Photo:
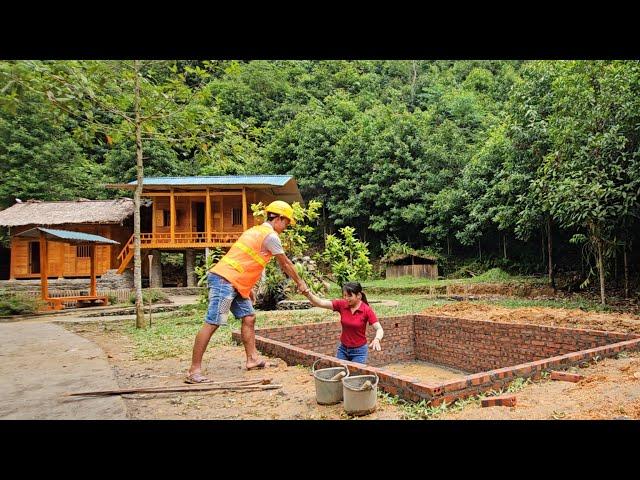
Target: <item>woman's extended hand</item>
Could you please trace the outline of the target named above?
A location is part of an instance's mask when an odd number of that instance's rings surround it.
[[[381,350],[380,341],[378,338],[374,338],[374,339],[369,345],[370,348],[374,350],[379,351]]]

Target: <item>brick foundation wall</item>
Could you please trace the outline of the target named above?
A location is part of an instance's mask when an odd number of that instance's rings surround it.
[[[317,368],[346,365],[352,375],[374,374],[379,376],[379,389],[411,401],[428,400],[432,406],[502,388],[518,377],[539,377],[542,371],[565,368],[599,357],[613,356],[622,351],[640,350],[640,335],[532,325],[512,324],[444,317],[406,315],[399,317],[385,317],[379,319],[385,331],[381,352],[370,352],[368,365],[337,360],[334,356],[341,329],[338,321],[263,329],[256,330],[256,347],[264,354],[284,359],[290,365],[303,365],[310,367],[317,360],[322,360]],[[448,382],[427,382],[422,379],[403,376],[384,369],[384,364],[414,360],[423,360],[476,373]],[[232,332],[232,338],[240,345],[240,332]],[[375,336],[373,328],[367,328],[369,340]]]
[[[341,332],[341,323],[337,320],[332,322],[328,322],[261,329],[256,329],[256,335],[264,337],[318,353],[331,356],[336,354]],[[414,345],[413,316],[403,316],[399,317],[386,317],[379,320],[384,330],[384,337],[382,341],[382,350],[378,352],[369,349],[369,365],[377,366],[393,362],[408,361],[415,359]],[[367,331],[368,342],[372,341],[375,336],[375,330],[369,325]]]
[[[524,324],[513,324],[445,317],[437,317],[416,315],[414,328],[415,332],[415,355],[416,359],[453,367],[474,373],[515,365],[606,345],[634,338],[636,336],[617,333]]]

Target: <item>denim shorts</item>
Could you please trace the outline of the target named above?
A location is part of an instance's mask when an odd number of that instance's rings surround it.
[[[251,300],[242,297],[230,282],[218,275],[209,272],[207,276],[209,291],[209,306],[205,316],[205,322],[212,325],[226,325],[228,315],[230,311],[235,317],[240,319],[246,316],[255,314]]]
[[[338,359],[356,362],[359,363],[366,364],[368,356],[368,344],[366,343],[359,347],[347,347],[340,342],[338,348],[336,356]]]

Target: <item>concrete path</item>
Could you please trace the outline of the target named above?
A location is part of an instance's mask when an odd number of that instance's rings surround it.
[[[104,352],[94,343],[51,323],[16,322],[0,324],[0,419],[127,419],[124,402],[119,396],[101,397],[60,397],[64,393],[94,390],[106,390],[119,388]]]

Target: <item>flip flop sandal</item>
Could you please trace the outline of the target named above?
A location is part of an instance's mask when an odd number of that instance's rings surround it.
[[[191,384],[206,383],[210,381],[208,378],[199,373],[195,373],[197,374],[192,374],[187,376],[184,381],[186,383]]]

